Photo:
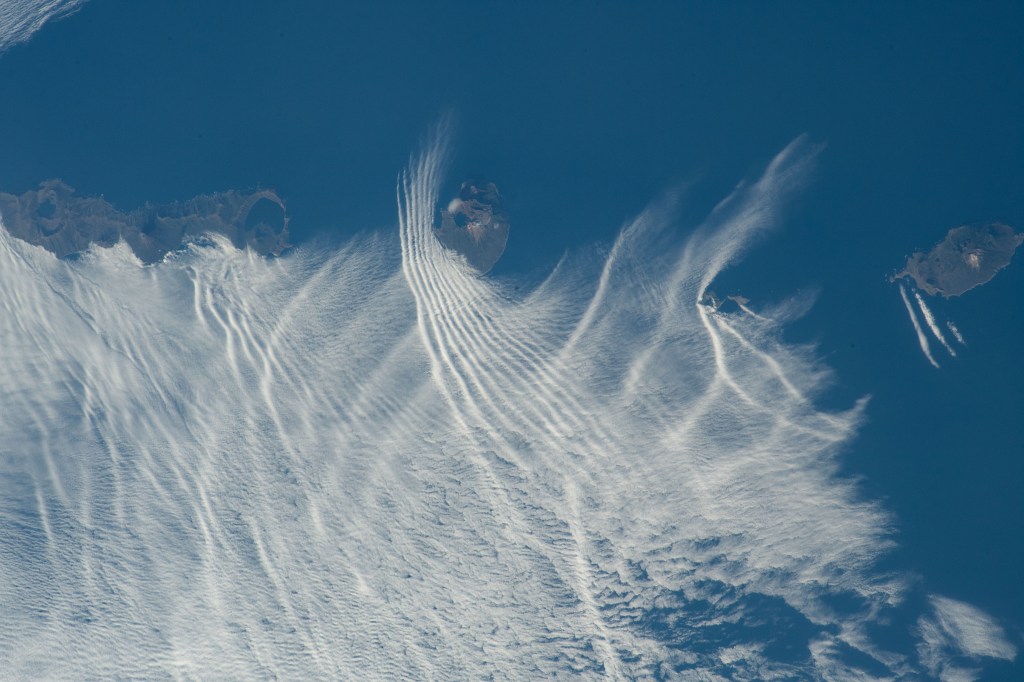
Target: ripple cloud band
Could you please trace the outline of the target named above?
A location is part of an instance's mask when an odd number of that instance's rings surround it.
[[[809,348],[785,344],[779,331],[800,306],[781,305],[769,315],[726,314],[701,303],[714,277],[777,221],[784,200],[804,182],[814,150],[800,139],[781,153],[757,181],[739,186],[685,242],[672,250],[675,197],[655,204],[627,226],[607,259],[569,258],[527,294],[476,274],[431,234],[446,159],[447,129],[440,127],[398,181],[399,235],[362,235],[339,249],[311,243],[269,262],[217,239],[144,267],[125,246],[93,250],[71,263],[0,233],[0,451],[0,666],[16,677],[160,676],[392,679],[567,676],[626,678],[680,675],[789,679],[798,674],[842,678],[864,674],[853,649],[896,676],[934,668],[960,657],[1013,657],[1016,651],[981,613],[934,597],[927,615],[914,612],[911,582],[875,568],[892,543],[888,515],[837,473],[836,457],[853,439],[865,404],[829,414],[813,404],[830,377]],[[904,623],[908,646],[889,651],[871,637],[882,623]]]

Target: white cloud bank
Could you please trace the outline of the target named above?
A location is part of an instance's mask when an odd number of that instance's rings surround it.
[[[549,676],[712,679],[862,678],[911,674],[928,666],[913,650],[887,651],[871,641],[870,628],[902,607],[905,581],[876,571],[875,562],[891,545],[888,516],[837,474],[835,457],[854,435],[863,405],[838,413],[821,413],[812,402],[829,378],[809,348],[783,344],[784,304],[769,318],[715,312],[699,303],[712,279],[778,219],[779,204],[803,183],[814,150],[798,140],[776,158],[757,182],[739,187],[677,251],[651,242],[672,220],[671,202],[655,205],[626,228],[600,272],[570,261],[526,295],[475,274],[438,244],[430,232],[444,166],[443,130],[412,163],[399,184],[400,235],[359,237],[337,252],[307,246],[282,259],[268,261],[218,242],[143,268],[123,245],[68,262],[0,234],[0,579],[0,668],[16,678],[152,677],[329,679],[536,679]],[[1009,653],[997,628],[975,628],[976,614],[946,608],[942,627],[974,654]]]

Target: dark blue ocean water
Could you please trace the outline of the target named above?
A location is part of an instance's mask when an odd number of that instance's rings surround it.
[[[395,177],[430,123],[449,110],[458,122],[452,188],[464,176],[485,176],[499,183],[513,216],[513,237],[495,276],[543,273],[567,250],[611,241],[621,224],[671,188],[686,186],[678,229],[683,235],[741,179],[751,179],[787,143],[802,133],[823,146],[810,184],[790,205],[779,230],[715,286],[723,293],[741,292],[757,306],[809,288],[820,292],[817,306],[788,332],[793,341],[815,341],[838,380],[823,402],[838,409],[871,394],[867,423],[842,467],[897,516],[900,548],[889,560],[892,568],[919,574],[924,589],[976,604],[1002,621],[1018,643],[1023,626],[1024,472],[1023,266],[1017,261],[987,285],[958,299],[933,302],[937,314],[958,324],[970,345],[936,372],[921,355],[897,290],[883,279],[914,249],[930,247],[956,224],[999,219],[1024,229],[1024,47],[1019,39],[1024,13],[1015,3],[987,3],[982,7],[937,3],[860,7],[648,4],[643,8],[606,3],[556,8],[486,3],[391,3],[355,8],[329,2],[107,2],[94,3],[0,57],[1,190],[20,193],[46,178],[59,176],[84,194],[101,194],[123,209],[231,188],[273,186],[289,202],[294,239],[394,227]],[[1023,675],[1021,664],[994,668],[994,675]]]

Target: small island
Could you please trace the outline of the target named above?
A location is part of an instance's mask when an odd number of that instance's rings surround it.
[[[450,202],[446,209],[441,209],[441,226],[435,230],[435,235],[444,246],[463,255],[471,266],[483,273],[488,272],[499,259],[505,250],[510,228],[509,218],[504,208],[503,200],[494,183],[484,183],[468,180],[462,184],[459,195]]]
[[[982,225],[965,225],[951,229],[943,241],[927,252],[915,252],[908,259],[903,269],[892,276],[891,281],[910,276],[921,291],[931,295],[941,295],[947,298],[960,295],[991,280],[998,272],[1009,264],[1016,249],[1024,240],[1024,233],[1018,234],[1008,225],[996,222]]]
[[[121,212],[103,198],[78,196],[75,190],[60,180],[53,179],[42,182],[39,188],[19,195],[0,193],[0,218],[10,234],[29,243],[42,246],[61,258],[83,252],[92,244],[108,248],[123,239],[143,262],[152,263],[161,260],[167,253],[180,247],[185,239],[206,234],[224,234],[237,248],[250,248],[262,255],[279,255],[288,245],[288,219],[282,199],[273,190],[227,191],[158,206],[149,204],[129,212]]]

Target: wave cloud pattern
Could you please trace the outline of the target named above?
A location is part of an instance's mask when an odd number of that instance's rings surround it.
[[[874,568],[891,544],[889,517],[837,473],[835,458],[855,434],[864,404],[839,413],[822,413],[813,402],[830,378],[809,349],[781,343],[780,326],[802,311],[796,302],[754,315],[725,313],[700,304],[711,281],[777,220],[782,201],[803,184],[814,150],[800,139],[780,154],[757,181],[738,187],[677,250],[662,249],[673,220],[672,199],[656,204],[625,227],[603,263],[569,260],[526,294],[476,275],[431,233],[445,161],[445,134],[433,137],[398,181],[399,234],[359,236],[338,250],[309,246],[270,261],[216,240],[143,267],[123,244],[68,262],[0,233],[0,334],[0,667],[19,678],[145,677],[156,678],[532,679],[573,674],[614,679],[863,679],[936,671],[941,649],[971,636],[967,655],[1014,657],[997,627],[957,626],[958,609],[944,608],[942,627],[923,628],[922,654],[887,651],[872,640],[871,627],[903,602],[907,582]]]

